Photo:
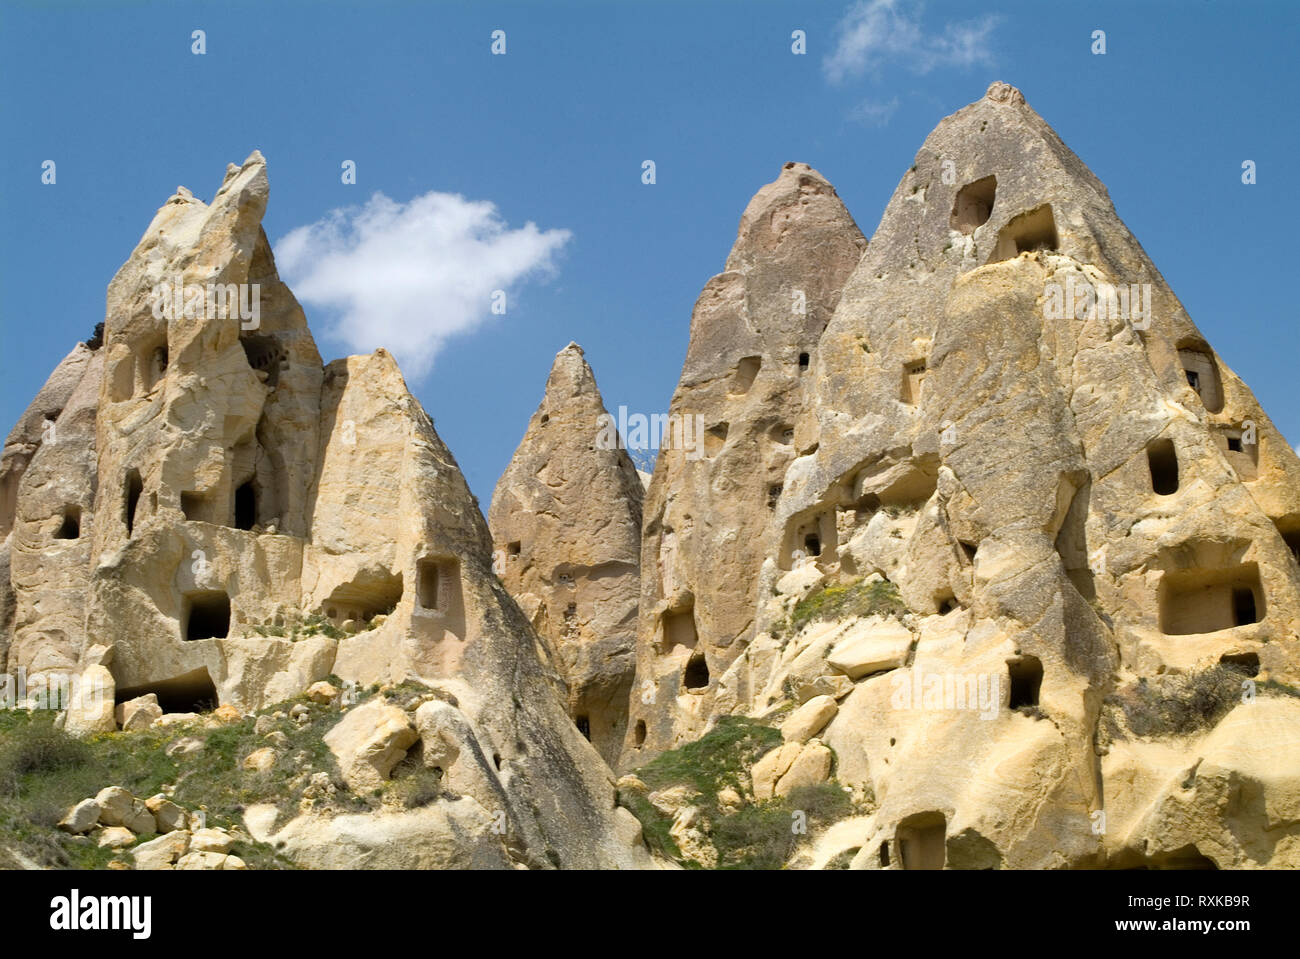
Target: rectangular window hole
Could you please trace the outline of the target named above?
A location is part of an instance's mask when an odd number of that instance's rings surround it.
[[[61,523],[55,534],[56,539],[74,540],[80,538],[81,508],[76,506],[67,506],[64,510]]]
[[[1147,448],[1148,463],[1153,491],[1159,495],[1170,495],[1179,489],[1179,467],[1177,455],[1173,442],[1168,439],[1160,439],[1149,444]]]
[[[1257,564],[1251,563],[1239,566],[1215,569],[1190,569],[1164,573],[1159,588],[1159,603],[1161,630],[1167,635],[1186,635],[1210,633],[1260,622],[1265,614],[1265,601]]]
[[[1009,684],[1009,698],[1008,703],[1010,710],[1038,706],[1043,672],[1041,661],[1036,656],[1022,656],[1007,661]]]
[[[231,607],[228,594],[223,591],[200,591],[185,595],[184,602],[184,640],[189,641],[211,638],[226,638],[229,634]]]

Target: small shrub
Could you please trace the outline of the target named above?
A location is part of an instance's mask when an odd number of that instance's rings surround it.
[[[718,853],[718,869],[781,869],[797,845],[798,835],[794,832],[792,817],[784,802],[778,801],[752,804],[714,822],[710,838]]]
[[[52,717],[41,716],[29,724],[10,731],[0,753],[0,788],[12,795],[18,794],[25,776],[57,773],[86,765],[91,759],[90,749],[85,743],[52,726]]]
[[[1118,690],[1106,698],[1105,704],[1110,714],[1108,728],[1113,736],[1121,735],[1120,716],[1128,730],[1138,737],[1188,734],[1212,726],[1233,707],[1242,701],[1242,682],[1250,677],[1243,667],[1230,663],[1217,665],[1186,675],[1162,676],[1152,680],[1142,679]]]
[[[827,862],[824,868],[827,870],[849,870],[852,861],[860,850],[860,847],[853,847],[839,852]]]
[[[795,606],[790,617],[790,627],[796,632],[812,622],[880,615],[900,616],[908,610],[896,586],[886,579],[840,585],[828,585],[812,592]]]
[[[810,821],[816,823],[831,823],[847,817],[852,810],[852,800],[841,785],[832,782],[795,787],[785,798],[785,802],[791,810],[801,810],[806,813]]]

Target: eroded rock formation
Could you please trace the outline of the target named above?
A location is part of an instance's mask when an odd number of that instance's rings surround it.
[[[704,436],[684,427],[666,436],[646,495],[637,658],[638,685],[624,759],[631,765],[659,750],[698,736],[714,712],[715,678],[724,672],[753,635],[759,573],[772,516],[789,463],[809,447],[794,430],[806,401],[817,342],[838,301],[842,285],[858,262],[866,240],[828,182],[806,164],[788,163],[776,181],[762,188],[745,209],[725,271],[710,280],[696,303],[684,369],[670,406],[670,424],[703,423]]]
[[[737,320],[757,277],[731,265],[754,242],[748,232],[775,192],[767,186],[749,206],[729,271],[711,282],[697,309],[677,407],[711,387],[710,417],[730,423],[724,447],[693,468],[710,479],[704,486],[674,452],[662,453],[647,500],[637,681],[661,690],[654,704],[633,699],[632,763],[683,741],[724,713],[770,714],[827,694],[839,704],[819,736],[835,753],[837,781],[874,796],[874,811],[837,835],[858,868],[1300,864],[1300,764],[1260,762],[1259,741],[1293,742],[1300,726],[1298,646],[1300,463],[1242,382],[1219,359],[1116,213],[1103,186],[1012,87],[995,83],[984,98],[944,120],[923,144],[858,263],[850,222],[819,177],[787,170],[775,187],[807,180],[826,213],[808,238],[796,204],[778,250],[807,251],[796,274],[760,274],[773,311]],[[774,334],[779,308],[806,273],[822,278],[821,309],[834,315],[795,338]],[[756,425],[778,422],[791,438],[788,455],[773,459],[770,431],[737,428],[736,406]],[[1160,712],[1178,701],[1201,703],[1203,725]],[[1163,676],[1187,678],[1189,685],[1165,701],[1154,685]],[[703,654],[708,674],[679,670]],[[795,349],[810,355],[806,373],[792,360]],[[708,496],[721,483],[729,502]]]
[[[256,151],[240,166],[231,165],[212,203],[206,205],[182,187],[161,209],[109,287],[103,346],[78,348],[66,359],[7,442],[0,484],[6,499],[14,622],[7,666],[27,672],[30,683],[107,669],[118,702],[149,702],[145,724],[217,706],[237,716],[298,695],[331,674],[357,687],[414,680],[434,692],[446,711],[428,744],[444,758],[436,771],[457,789],[455,801],[383,818],[391,828],[442,829],[414,854],[423,866],[478,861],[502,865],[616,867],[649,862],[630,814],[615,808],[611,773],[566,715],[553,672],[538,657],[547,650],[492,572],[489,531],[457,465],[386,351],[322,364],[299,304],[279,279],[261,220],[269,196],[265,162]],[[334,832],[333,820],[308,815],[290,829],[307,862]],[[385,731],[358,713],[340,740],[369,750]],[[395,760],[424,743],[413,727],[404,742],[385,744]],[[76,723],[93,730],[104,718],[73,712]],[[184,291],[169,310],[164,285]],[[355,759],[340,745],[341,767]]]
[[[558,657],[558,665],[567,685],[570,716],[611,765],[616,764],[627,730],[627,709],[634,667],[643,485],[624,448],[608,441],[607,414],[593,374],[579,346],[571,343],[556,356],[542,401],[508,467],[497,484],[489,514],[498,571],[505,586]]]

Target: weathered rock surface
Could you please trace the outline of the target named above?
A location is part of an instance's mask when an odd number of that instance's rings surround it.
[[[785,716],[781,741],[715,798],[626,776],[619,782],[669,821],[670,837],[700,863],[717,862],[708,814],[847,787],[853,811],[811,839],[790,864],[860,868],[1300,867],[1300,699],[1300,461],[1241,381],[1221,362],[1113,208],[1105,188],[1012,87],[995,82],[982,99],[945,119],[924,142],[868,245],[826,179],[793,163],[749,202],[726,268],[700,295],[665,442],[647,492],[623,452],[598,447],[602,398],[576,345],[557,355],[545,397],[495,495],[490,532],[457,466],[387,352],[321,364],[298,305],[278,278],[261,222],[268,186],[260,154],[231,169],[210,206],[182,189],[166,204],[110,287],[103,346],[74,349],[9,436],[0,463],[0,639],[10,670],[111,680],[127,728],[221,705],[206,721],[233,723],[260,707],[314,690],[287,714],[301,728],[330,708],[344,715],[326,737],[351,788],[383,795],[393,776],[416,776],[413,807],[333,816],[309,799],[278,830],[276,808],[247,810],[248,831],[308,868],[622,867],[651,865],[637,821],[615,805],[612,766],[634,767],[698,737],[727,715]],[[173,831],[133,852],[152,868],[243,868],[222,838],[190,835],[183,817],[113,787],[67,812],[61,828],[118,847],[155,828]],[[156,316],[151,292],[178,274],[188,281],[259,285],[261,319]],[[69,709],[64,727],[79,733],[109,730],[102,710]],[[265,771],[288,738],[268,724],[257,764]],[[379,683],[386,694],[354,707],[328,675],[350,690]]]
[[[627,707],[634,672],[643,488],[632,463],[613,431],[593,374],[579,345],[571,343],[556,356],[542,401],[508,467],[497,484],[489,514],[497,573],[552,651],[567,688],[569,713],[609,764],[616,765],[627,731]]]
[[[403,710],[376,699],[352,710],[325,735],[325,741],[338,760],[340,769],[349,786],[359,793],[379,787],[388,777],[394,765],[405,757],[406,750],[419,738],[415,728]]]
[[[95,664],[87,666],[74,680],[72,701],[67,710],[64,725],[64,730],[75,737],[116,731],[115,683],[110,671],[106,666]]]
[[[670,746],[698,737],[714,708],[715,681],[743,650],[754,632],[759,579],[774,504],[789,464],[811,445],[794,431],[808,395],[810,364],[822,331],[835,309],[843,284],[857,265],[867,242],[830,184],[808,165],[790,163],[748,203],[724,271],[709,281],[695,306],[683,372],[670,406],[670,422],[679,428],[664,439],[645,500],[637,658],[637,687],[652,686],[654,703],[641,694],[634,699],[623,763],[634,766]]]
[[[724,447],[701,463],[662,453],[647,497],[637,681],[656,684],[655,703],[631,705],[648,734],[630,760],[641,762],[726,713],[758,714],[828,695],[839,704],[814,750],[789,741],[753,766],[756,798],[821,780],[833,749],[836,781],[873,798],[874,811],[843,832],[856,868],[1168,866],[1296,866],[1293,764],[1266,766],[1264,744],[1290,742],[1293,701],[1263,683],[1300,681],[1300,462],[1242,382],[1221,362],[1115,212],[1104,187],[1011,86],[993,84],[984,98],[944,120],[922,146],[859,261],[842,270],[806,268],[825,282],[827,320],[802,341],[810,366],[803,376],[789,364],[790,341],[736,329],[741,274],[717,277],[700,301],[676,409],[730,375],[731,396],[702,407],[730,425]],[[1163,675],[1246,686],[1243,703],[1202,730],[1159,720],[1109,741],[1101,733],[1105,710],[1142,707],[1142,681]],[[772,462],[752,429],[734,454],[751,460],[742,478],[724,473],[739,419],[720,410],[748,404],[766,373],[777,374],[795,401],[783,405],[765,388],[748,422],[780,422],[791,431],[790,455]],[[750,352],[759,372],[743,394],[740,358]],[[796,216],[783,245],[802,250]],[[762,475],[770,501],[743,486]],[[835,595],[859,602],[847,612],[831,610]],[[681,681],[701,651],[708,669]]]
[[[109,287],[102,346],[73,350],[8,439],[0,471],[0,517],[8,534],[0,564],[10,563],[0,601],[9,666],[25,668],[32,680],[108,668],[129,730],[168,715],[202,714],[206,723],[232,723],[267,705],[297,696],[332,675],[357,687],[406,681],[440,688],[456,710],[464,741],[452,772],[492,829],[461,831],[458,817],[432,807],[400,820],[413,830],[444,830],[432,842],[446,862],[504,862],[538,868],[648,865],[645,846],[628,844],[626,816],[615,811],[612,773],[567,716],[561,679],[528,620],[494,576],[489,529],[453,458],[386,351],[322,364],[300,306],[279,278],[262,222],[269,191],[265,161],[256,151],[240,166],[231,165],[211,204],[180,187],[159,212]],[[200,309],[167,311],[159,292],[176,281]],[[98,716],[73,718],[78,733],[102,728]],[[626,558],[635,567],[638,521],[632,519]],[[208,855],[194,850],[177,859],[177,867]],[[177,756],[190,745],[180,740],[167,748]]]

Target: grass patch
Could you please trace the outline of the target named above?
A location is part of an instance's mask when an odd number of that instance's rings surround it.
[[[727,785],[740,790],[747,786],[748,769],[762,755],[782,741],[780,731],[756,720],[743,717],[726,716],[721,718],[714,729],[696,741],[662,754],[635,772],[653,790],[687,784],[715,802],[717,793]]]
[[[725,717],[701,739],[664,753],[635,772],[651,791],[684,785],[700,793],[690,801],[700,809],[700,828],[716,851],[718,869],[781,869],[803,836],[794,826],[802,819],[815,826],[836,821],[852,813],[852,801],[840,785],[832,782],[794,789],[788,796],[747,803],[729,813],[720,807],[717,797],[721,790],[730,786],[743,796],[749,793],[749,769],[764,754],[782,743],[779,730],[751,718]],[[622,790],[618,802],[634,814],[641,823],[647,843],[654,850],[688,868],[700,868],[701,863],[685,857],[670,834],[673,819],[657,810],[643,794]]]
[[[211,729],[202,722],[75,738],[53,727],[53,711],[0,710],[0,868],[33,863],[46,868],[101,868],[125,854],[97,847],[93,841],[62,833],[55,826],[71,806],[111,785],[122,786],[141,799],[160,793],[165,785],[175,786],[170,798],[189,811],[203,811],[207,826],[242,829],[243,810],[255,803],[272,803],[281,813],[276,825],[295,815],[305,797],[337,812],[362,812],[380,807],[383,796],[358,796],[349,791],[323,736],[341,719],[338,706],[315,704],[303,696],[264,709],[263,734],[255,732],[255,717]],[[237,842],[233,851],[253,869],[293,868],[293,864],[264,843]],[[400,786],[400,797],[410,809],[433,800],[424,770],[416,770]],[[276,749],[276,763],[262,774],[242,768],[247,755],[269,745]],[[203,742],[202,750],[174,758],[166,756],[167,745],[184,736]],[[398,703],[424,688],[404,684],[386,692]],[[300,724],[287,716],[298,703],[307,708],[307,721]],[[319,773],[326,773],[333,792],[319,789]],[[284,737],[276,744],[265,736],[276,731]]]
[[[795,605],[785,625],[789,632],[796,633],[812,622],[868,617],[872,615],[900,616],[909,610],[892,581],[879,580],[861,581],[835,585],[827,585],[813,591]],[[776,635],[784,633],[787,629],[781,629]]]
[[[285,638],[295,641],[318,635],[323,635],[336,640],[344,638],[350,634],[335,626],[329,619],[318,613],[302,616],[293,616],[283,625],[267,624],[255,625],[251,627],[259,636]],[[362,631],[374,628],[372,623],[367,622]]]

